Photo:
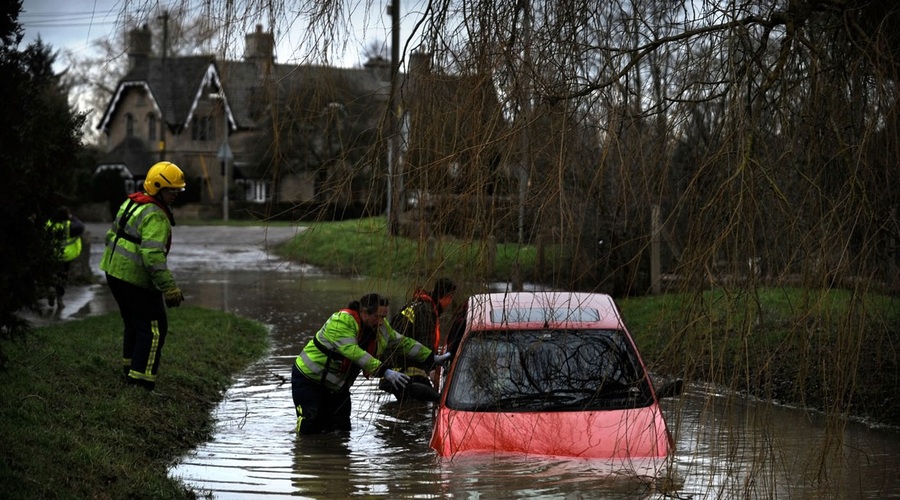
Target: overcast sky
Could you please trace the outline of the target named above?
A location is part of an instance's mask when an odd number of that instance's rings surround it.
[[[24,0],[19,20],[25,29],[25,36],[20,48],[35,40],[39,35],[44,42],[50,44],[54,49],[69,48],[76,51],[86,50],[92,40],[110,35],[115,29],[120,5],[118,0]]]
[[[21,49],[39,36],[55,50],[70,49],[77,53],[90,50],[91,42],[99,38],[120,36],[120,17],[125,9],[132,13],[140,9],[166,10],[166,2],[151,3],[144,0],[25,0],[19,21],[26,30]],[[384,11],[391,0],[347,0],[346,12],[350,13],[355,31],[353,38],[348,39],[343,54],[335,59],[340,66],[354,66],[360,64],[360,52],[372,42],[390,42],[389,28],[390,20]],[[277,59],[280,63],[294,62],[294,48],[303,35],[284,30],[276,33],[278,45],[276,49]],[[420,6],[424,4],[426,0],[406,0],[400,2],[403,21],[401,36],[403,40],[410,34]],[[293,0],[285,0],[285,4],[290,5]]]

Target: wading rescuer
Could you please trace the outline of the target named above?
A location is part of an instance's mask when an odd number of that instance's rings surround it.
[[[147,173],[142,192],[133,193],[123,202],[106,237],[106,246],[99,268],[105,272],[108,284],[117,303],[124,325],[123,356],[123,369],[126,384],[138,386],[148,390],[154,390],[162,351],[168,330],[166,307],[177,307],[185,299],[167,265],[167,255],[171,246],[172,228],[175,223],[170,207],[179,193],[183,191],[186,184],[182,170],[173,163],[164,161],[154,164]]]
[[[401,389],[410,381],[408,376],[387,367],[379,359],[386,352],[399,351],[410,359],[427,366],[440,365],[449,360],[450,354],[435,356],[431,349],[395,331],[386,319],[389,313],[389,299],[371,292],[333,314],[306,345],[292,367],[292,395],[297,417],[297,434],[308,434],[351,430],[351,403],[350,388],[361,370],[365,376],[382,377],[393,386]]]
[[[401,308],[391,321],[392,326],[404,336],[410,337],[437,352],[443,340],[440,331],[440,315],[451,305],[457,286],[449,277],[436,280],[430,294],[421,289],[417,290],[411,300]],[[401,356],[391,355],[387,362],[393,369],[410,376],[410,383],[400,390],[382,380],[379,386],[381,389],[391,393],[400,401],[411,399],[436,402],[441,398],[432,381],[436,376],[430,372],[428,366],[423,366]]]

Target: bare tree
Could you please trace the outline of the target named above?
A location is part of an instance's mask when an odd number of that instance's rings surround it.
[[[659,328],[658,341],[668,347],[656,366],[766,396],[798,390],[837,418],[872,377],[858,366],[885,341],[896,342],[896,332],[854,328],[867,313],[864,298],[871,292],[900,290],[897,249],[900,172],[900,107],[897,99],[900,5],[889,0],[774,0],[761,2],[636,0],[530,2],[526,0],[448,0],[427,3],[403,44],[403,54],[428,54],[428,72],[413,89],[415,70],[406,64],[410,82],[402,105],[409,113],[403,169],[411,189],[444,196],[444,203],[428,214],[429,226],[413,233],[424,241],[450,233],[477,246],[493,239],[519,244],[535,244],[548,263],[538,276],[504,276],[512,280],[537,279],[559,287],[611,290],[620,295],[652,292],[651,248],[661,240],[668,291],[684,293],[686,306]],[[328,62],[343,48],[353,27],[350,12],[376,9],[370,2],[271,0],[263,3],[201,2],[198,7],[221,16],[226,32],[242,33],[246,23],[265,18],[281,37],[300,32],[293,45],[298,60]],[[764,285],[804,287],[810,308],[830,290],[843,287],[854,299],[846,316],[826,326],[813,319],[786,325],[758,310],[756,291]],[[758,352],[753,340],[774,330],[785,333],[785,352]],[[712,317],[707,290],[715,288],[730,307],[725,317]],[[488,277],[481,266],[458,270],[461,279],[478,284]],[[752,372],[746,360],[757,356],[771,361],[761,373]],[[777,467],[769,456],[761,456],[760,471]],[[894,353],[882,364],[897,367]],[[722,344],[740,346],[726,352]]]

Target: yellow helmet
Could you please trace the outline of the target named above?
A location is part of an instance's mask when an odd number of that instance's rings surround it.
[[[160,189],[169,188],[184,190],[186,185],[183,171],[175,164],[167,161],[163,161],[155,164],[151,167],[146,176],[144,183],[144,191],[151,195],[156,195]]]

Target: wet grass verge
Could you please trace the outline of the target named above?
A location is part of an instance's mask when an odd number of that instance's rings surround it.
[[[631,297],[619,301],[624,317],[652,371],[680,376],[688,380],[705,381],[766,400],[824,411],[828,415],[842,418],[849,416],[875,423],[900,426],[900,398],[896,389],[900,383],[900,307],[897,298],[865,290],[760,287],[746,290],[718,289],[651,297]]]
[[[38,328],[24,341],[4,344],[9,358],[8,370],[0,373],[0,442],[3,450],[0,462],[0,477],[4,498],[15,499],[51,498],[144,499],[196,498],[196,493],[167,475],[168,469],[188,451],[210,438],[214,428],[213,409],[222,399],[234,376],[267,351],[267,330],[261,324],[223,312],[189,307],[170,310],[169,327],[155,393],[124,385],[121,370],[121,318],[115,313]]]

